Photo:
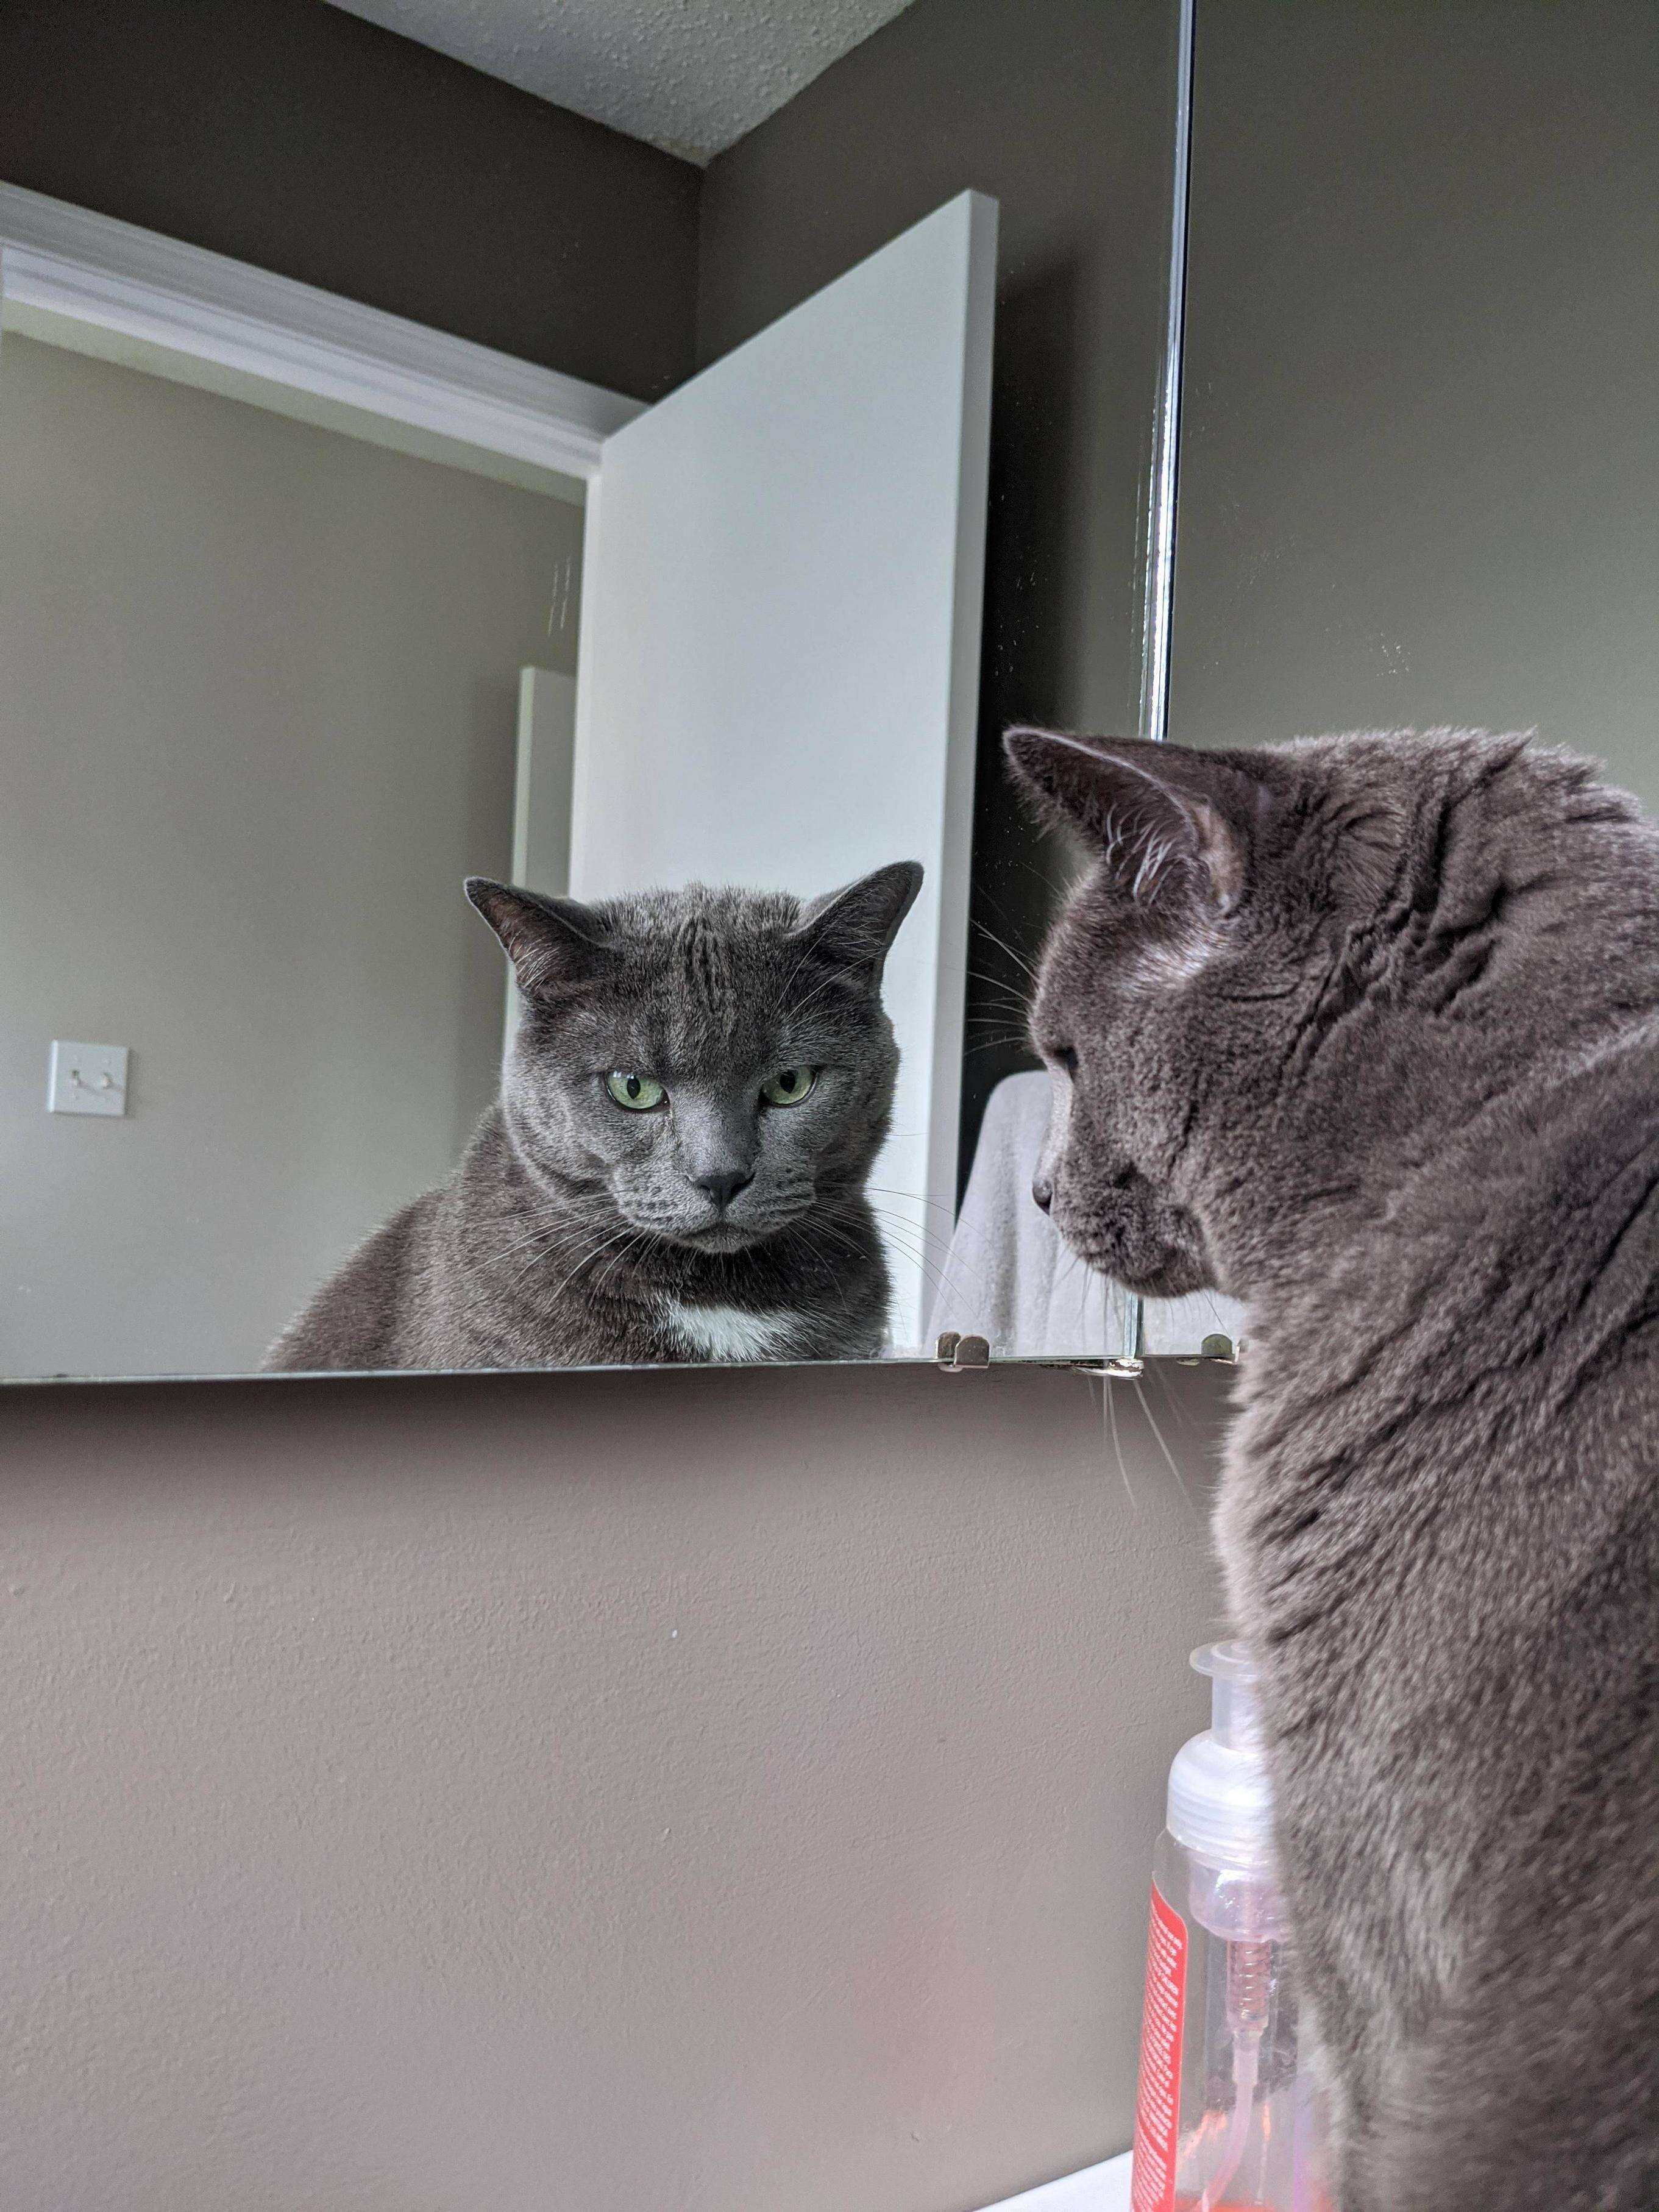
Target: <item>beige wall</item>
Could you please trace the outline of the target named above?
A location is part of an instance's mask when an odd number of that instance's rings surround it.
[[[314,1284],[386,1213],[445,1173],[493,1091],[502,1016],[504,963],[459,890],[468,870],[505,872],[509,864],[516,681],[521,661],[573,668],[580,514],[568,505],[8,334],[0,359],[0,1120],[7,1264],[0,1274],[0,1373],[246,1370]],[[129,1118],[48,1116],[44,1103],[53,1037],[132,1048]]]
[[[0,1395],[7,1692],[0,1705],[0,2007],[9,2028],[0,2197],[10,2212],[963,2212],[1127,2144],[1149,1868],[1169,1757],[1203,1711],[1185,1656],[1214,1622],[1201,1470],[1220,1395],[1212,1373],[1175,1369],[1146,1384],[1160,1427],[1189,1463],[1183,1496],[1124,1385],[1115,1386],[1128,1488],[1106,1437],[1098,1382],[1052,1370],[949,1376],[926,1368],[40,1389]]]

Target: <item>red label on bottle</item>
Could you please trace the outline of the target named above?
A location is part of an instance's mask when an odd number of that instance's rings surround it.
[[[1183,1919],[1170,1907],[1154,1883],[1152,1893],[1139,2080],[1132,2170],[1131,2212],[1174,2212],[1182,2051],[1188,1960],[1188,1933]]]

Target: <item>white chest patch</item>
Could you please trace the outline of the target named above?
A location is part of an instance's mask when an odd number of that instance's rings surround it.
[[[687,1342],[697,1357],[714,1361],[738,1362],[761,1360],[775,1356],[787,1340],[796,1317],[789,1312],[755,1312],[722,1305],[690,1305],[672,1298],[664,1301],[663,1316],[670,1328]]]

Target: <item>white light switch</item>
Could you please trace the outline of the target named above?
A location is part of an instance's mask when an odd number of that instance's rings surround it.
[[[126,1112],[129,1048],[125,1046],[54,1041],[52,1047],[48,1098],[49,1112],[120,1116]]]

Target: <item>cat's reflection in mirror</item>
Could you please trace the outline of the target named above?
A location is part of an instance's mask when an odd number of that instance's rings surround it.
[[[696,886],[585,905],[473,878],[466,893],[501,939],[516,974],[523,1011],[497,1103],[486,1114],[451,1180],[412,1201],[356,1251],[276,1341],[265,1365],[287,1370],[462,1367],[874,1357],[884,1349],[890,1288],[881,1240],[863,1187],[888,1130],[899,1052],[880,995],[884,957],[922,880],[919,864],[899,861],[809,904],[790,896]]]

